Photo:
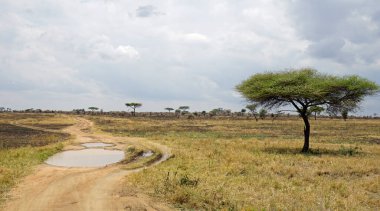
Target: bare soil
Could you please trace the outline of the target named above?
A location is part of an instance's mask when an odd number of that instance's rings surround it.
[[[141,194],[136,190],[131,190],[131,194],[125,194],[125,190],[122,191],[122,185],[126,175],[134,173],[146,168],[152,167],[168,159],[170,155],[170,150],[166,147],[141,138],[135,138],[115,137],[110,135],[91,132],[92,122],[82,118],[77,118],[77,123],[65,129],[64,131],[76,137],[70,144],[66,146],[64,150],[84,148],[79,144],[89,142],[96,142],[100,141],[115,144],[113,148],[122,150],[129,145],[137,145],[150,146],[160,150],[163,156],[158,160],[148,166],[132,170],[124,170],[122,164],[115,164],[100,168],[74,168],[56,167],[45,164],[38,166],[33,174],[26,177],[11,193],[11,199],[4,205],[3,210],[37,210],[41,211],[48,210],[151,210],[174,210],[172,208],[163,203],[154,200],[145,195]]]

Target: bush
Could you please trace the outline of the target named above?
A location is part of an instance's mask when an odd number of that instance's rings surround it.
[[[353,147],[352,146],[348,147],[346,147],[342,145],[341,145],[339,150],[339,154],[347,156],[353,156],[361,153],[362,149],[361,148],[357,146]]]

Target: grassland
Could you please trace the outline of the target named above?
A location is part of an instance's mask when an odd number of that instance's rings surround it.
[[[230,210],[252,209],[309,210],[376,210],[380,208],[380,120],[349,120],[345,122],[341,120],[320,119],[316,121],[312,120],[311,153],[307,154],[298,153],[302,146],[302,121],[296,118],[292,119],[267,120],[256,122],[252,120],[185,120],[181,119],[169,120],[158,120],[143,118],[133,118],[91,117],[96,123],[97,128],[115,135],[145,137],[170,147],[175,156],[166,162],[157,166],[129,176],[125,185],[126,193],[132,187],[183,209]]]
[[[32,126],[41,126],[41,123],[47,128],[61,129],[63,124],[68,125],[73,124],[73,119],[61,115],[47,114],[4,114],[0,114],[0,197],[0,206],[7,197],[9,191],[19,180],[19,179],[28,174],[32,171],[33,167],[47,159],[50,156],[62,149],[63,145],[61,142],[71,138],[68,134],[38,130],[24,127],[18,125],[14,125],[14,123]]]

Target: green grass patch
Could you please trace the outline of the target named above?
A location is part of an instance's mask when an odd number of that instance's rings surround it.
[[[8,191],[18,182],[20,178],[29,174],[32,170],[34,166],[41,163],[54,154],[60,151],[63,147],[63,143],[59,143],[41,147],[24,147],[12,149],[1,149],[0,152],[0,205],[4,202],[7,197]]]

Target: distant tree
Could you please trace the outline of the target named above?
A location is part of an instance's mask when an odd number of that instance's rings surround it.
[[[175,111],[175,116],[176,114],[177,118],[180,118],[181,114],[181,110],[177,109]]]
[[[175,109],[169,107],[164,109],[167,110],[169,113]]]
[[[256,104],[250,104],[245,107],[251,112],[251,113],[254,117],[256,121],[258,121],[257,112],[256,110],[258,106],[258,104],[254,103]]]
[[[214,108],[216,109],[212,109],[209,113],[213,115],[214,116],[219,115],[223,115],[223,114],[228,112],[228,111],[222,108]]]
[[[244,109],[241,109],[241,112],[244,116],[244,113],[246,113],[246,109],[242,108]]]
[[[318,73],[315,69],[305,68],[302,69],[279,72],[269,72],[254,75],[237,86],[237,90],[246,98],[251,101],[259,104],[270,109],[276,107],[289,105],[293,105],[304,121],[304,145],[301,152],[309,152],[310,125],[309,121],[310,107],[315,106],[323,106],[326,108],[335,108],[339,110],[345,109],[352,110],[358,107],[359,103],[363,100],[364,97],[376,94],[380,88],[377,84],[366,79],[356,76],[347,76],[341,77]]]
[[[203,116],[206,116],[207,112],[205,111],[203,111],[201,112]]]
[[[331,119],[335,117],[337,117],[338,113],[338,110],[336,108],[332,107],[329,107],[325,109],[325,111]]]
[[[256,122],[259,121],[259,117],[258,119],[257,114],[256,108],[257,110],[258,104],[256,103],[252,104],[250,104],[246,106],[245,107],[250,111],[254,118],[255,118]]]
[[[5,107],[0,107],[0,112],[4,112],[5,111]]]
[[[349,110],[347,109],[342,109],[341,112],[342,117],[344,120],[345,122],[347,120],[348,116],[348,114]]]
[[[266,117],[268,112],[266,109],[262,108],[262,110],[261,108],[259,112],[259,116],[263,121]]]
[[[73,109],[73,112],[76,114],[85,114],[85,109]]]
[[[143,105],[140,103],[130,102],[132,103],[128,103],[124,104],[128,107],[129,107],[133,109],[132,115],[133,114],[134,117],[135,115],[136,108],[140,107]]]
[[[277,116],[273,113],[270,114],[272,121],[273,123],[274,121],[276,117]]]
[[[93,112],[99,109],[100,108],[94,107],[89,107],[88,109],[92,111]]]
[[[211,109],[213,110],[209,111],[209,114],[213,116],[217,115],[217,114],[219,111],[219,109]]]
[[[323,107],[319,106],[311,106],[309,109],[310,114],[314,114],[314,118],[315,120],[317,119],[317,115],[318,115],[325,110]]]
[[[181,106],[177,109],[180,110],[183,114],[187,112],[188,109],[189,111],[190,107],[188,106]]]

